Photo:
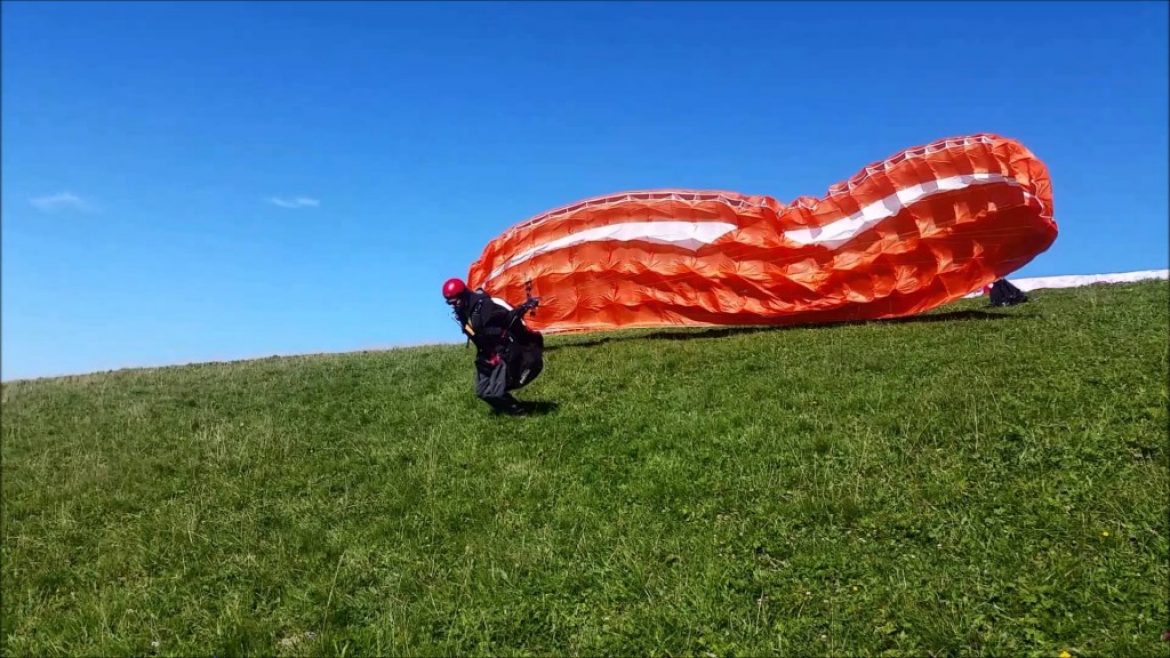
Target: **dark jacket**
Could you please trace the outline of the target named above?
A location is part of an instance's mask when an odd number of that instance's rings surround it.
[[[509,347],[515,339],[527,337],[528,332],[520,317],[526,310],[522,307],[510,310],[494,301],[489,295],[481,291],[471,292],[465,307],[458,317],[463,332],[477,348],[476,365],[480,370],[490,370],[502,360],[507,360],[509,356]]]

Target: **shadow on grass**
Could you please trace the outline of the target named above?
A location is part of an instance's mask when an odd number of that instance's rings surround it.
[[[545,415],[553,412],[560,406],[556,401],[535,400],[531,401],[519,400],[519,405],[523,411],[519,415],[526,416]]]
[[[595,338],[546,346],[544,352],[550,352],[560,349],[597,346],[605,343],[635,340],[680,340],[707,339],[766,332],[777,332],[795,329],[826,328],[859,325],[886,324],[910,324],[940,322],[977,321],[1016,319],[1033,317],[1029,314],[990,311],[984,310],[962,310],[925,315],[879,320],[839,321],[816,324],[767,325],[740,326],[712,329],[669,330],[657,331],[645,334],[599,336]]]

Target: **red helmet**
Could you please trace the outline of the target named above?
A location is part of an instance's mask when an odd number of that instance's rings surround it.
[[[444,298],[449,300],[464,293],[467,289],[466,285],[461,279],[455,278],[450,278],[444,284],[442,290]]]

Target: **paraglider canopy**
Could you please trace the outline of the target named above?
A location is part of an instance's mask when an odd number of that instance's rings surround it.
[[[866,166],[852,177],[831,186],[824,197],[801,196],[788,206],[771,197],[733,192],[667,189],[632,192],[592,198],[539,215],[512,227],[489,242],[469,270],[467,285],[515,303],[526,298],[526,283],[542,301],[540,318],[532,318],[530,326],[548,333],[648,327],[785,324],[888,318],[920,313],[978,290],[1028,263],[1052,244],[1057,234],[1048,169],[1019,142],[995,135],[982,134],[943,140],[912,148]]]

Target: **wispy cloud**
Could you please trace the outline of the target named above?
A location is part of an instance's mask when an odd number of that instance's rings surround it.
[[[92,209],[91,205],[86,201],[70,192],[64,192],[56,194],[31,198],[30,203],[36,208],[41,211],[50,213],[64,210],[87,211]]]
[[[318,207],[320,204],[319,200],[306,197],[285,198],[277,197],[273,197],[269,199],[271,203],[280,207],[293,209],[307,207]]]

